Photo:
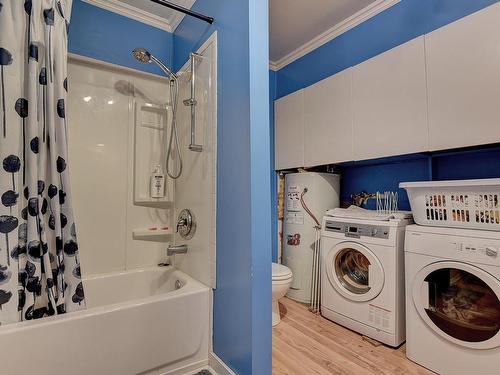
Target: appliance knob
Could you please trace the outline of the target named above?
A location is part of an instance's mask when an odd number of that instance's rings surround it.
[[[377,235],[378,231],[378,230],[374,228],[374,230],[373,228],[371,233],[373,237],[374,236]]]
[[[494,248],[490,247],[486,247],[486,251],[485,251],[487,256],[495,258],[498,256],[498,250]]]

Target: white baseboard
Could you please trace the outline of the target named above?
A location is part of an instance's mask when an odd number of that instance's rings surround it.
[[[214,375],[236,375],[236,373],[219,358],[215,353],[211,352],[210,351],[208,362],[209,362],[209,366],[214,370],[216,374]]]

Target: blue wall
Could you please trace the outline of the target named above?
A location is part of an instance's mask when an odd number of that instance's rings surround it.
[[[376,160],[359,162],[345,163],[340,166],[341,180],[341,191],[340,200],[344,203],[351,203],[351,194],[358,193],[364,191],[371,193],[379,191],[398,191],[400,209],[409,210],[410,208],[406,193],[403,189],[399,189],[399,182],[418,181],[423,181],[430,180],[431,173],[429,167],[430,156],[423,154],[412,155],[380,159]],[[370,200],[365,208],[375,209],[375,201]]]
[[[371,193],[378,191],[399,191],[399,207],[404,210],[410,210],[406,191],[398,187],[400,182],[442,180],[467,179],[500,178],[500,145],[490,145],[462,149],[400,156],[367,161],[346,163],[339,165],[342,176],[341,185],[341,201],[350,203],[352,194],[364,191]],[[375,202],[371,199],[366,207],[371,209],[375,209]]]
[[[468,179],[489,178],[495,178],[500,177],[500,146],[493,146],[461,151],[454,151],[435,153],[431,160],[432,164],[432,179],[437,180]]]
[[[272,241],[271,166],[271,136],[269,130],[270,109],[269,90],[269,27],[268,0],[249,0],[249,21],[250,87],[250,108],[251,182],[251,235],[252,261],[251,265],[252,287],[252,365],[251,374],[272,374],[272,299],[271,256],[270,252]]]
[[[347,68],[358,64],[372,57],[463,17],[494,3],[499,0],[402,0],[401,2],[378,15],[352,29],[290,64],[278,71],[277,78],[278,85],[277,99],[297,90],[308,86]]]
[[[268,0],[204,0],[195,2],[193,10],[215,17],[215,22],[212,26],[191,18],[185,18],[174,33],[174,66],[176,70],[184,64],[190,52],[197,49],[215,30],[218,34],[218,109],[217,214],[217,288],[214,293],[214,352],[239,374],[271,374],[271,231],[269,113],[268,34]]]
[[[74,0],[73,5],[69,35],[69,52],[111,63],[156,74],[162,74],[155,64],[141,64],[132,57],[131,52],[135,47],[144,47],[168,65],[172,67],[173,41],[173,34],[89,4],[79,0]]]

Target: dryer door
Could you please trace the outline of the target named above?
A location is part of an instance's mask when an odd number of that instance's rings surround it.
[[[413,303],[420,316],[433,331],[445,339],[463,347],[474,349],[490,349],[500,346],[500,281],[486,271],[469,264],[451,261],[440,261],[429,265],[420,270],[415,277],[412,285]]]
[[[384,273],[382,265],[373,252],[363,245],[355,242],[342,242],[333,247],[328,253],[325,260],[325,270],[331,284],[341,295],[350,300],[355,301],[368,301],[374,299],[382,290],[384,283]]]

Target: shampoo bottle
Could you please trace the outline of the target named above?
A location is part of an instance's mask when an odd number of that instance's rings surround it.
[[[163,198],[165,195],[165,177],[163,173],[161,165],[157,165],[154,170],[151,177],[151,183],[150,192],[151,198]]]

